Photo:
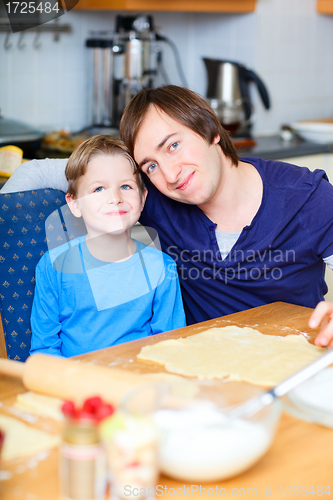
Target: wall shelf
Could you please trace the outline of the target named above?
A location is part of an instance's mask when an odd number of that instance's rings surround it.
[[[317,10],[319,13],[326,14],[333,14],[333,0],[317,0]]]
[[[169,11],[192,12],[216,12],[239,13],[252,12],[255,10],[256,0],[205,0],[204,2],[201,0],[159,0],[159,3],[154,0],[80,0],[74,9],[83,10],[120,10],[143,11]]]

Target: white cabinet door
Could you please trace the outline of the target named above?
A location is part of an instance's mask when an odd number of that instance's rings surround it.
[[[294,164],[296,165],[308,167],[310,170],[321,169],[325,170],[331,183],[332,183],[333,179],[333,153],[326,153],[320,154],[306,156],[294,157],[283,159],[281,161]],[[325,279],[328,286],[328,292],[325,296],[326,301],[333,301],[333,270],[326,267]],[[332,211],[333,213],[333,206]]]
[[[280,161],[306,167],[313,171],[313,170],[320,169],[325,169],[324,166],[325,166],[326,154],[315,154],[317,155],[312,155],[295,157],[285,158]]]

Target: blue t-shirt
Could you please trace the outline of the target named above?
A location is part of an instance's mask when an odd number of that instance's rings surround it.
[[[173,260],[162,252],[138,242],[135,254],[125,261],[110,263],[100,261],[91,256],[83,236],[46,253],[41,259],[36,268],[36,285],[31,317],[32,336],[30,354],[37,352],[68,357],[186,326],[176,266]]]
[[[149,194],[140,221],[143,225],[153,227],[158,233],[163,251],[169,254],[176,262],[182,291],[184,306],[188,325],[277,301],[282,301],[314,308],[327,291],[324,276],[325,265],[322,259],[333,254],[333,187],[327,180],[325,172],[320,170],[312,172],[308,169],[277,161],[265,161],[259,158],[241,158],[246,162],[251,163],[258,171],[263,181],[263,195],[260,208],[249,226],[244,227],[238,239],[226,258],[222,261],[215,233],[216,225],[195,205],[184,204],[165,197],[149,182]]]

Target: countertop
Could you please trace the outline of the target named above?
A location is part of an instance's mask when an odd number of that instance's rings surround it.
[[[255,138],[256,145],[249,149],[247,148],[239,148],[238,151],[240,157],[259,157],[268,160],[275,160],[293,157],[312,155],[326,153],[333,153],[333,143],[325,144],[319,144],[307,142],[296,138],[290,141],[283,141],[279,135],[273,135],[271,136]],[[38,150],[35,156],[37,159],[50,158],[65,158],[71,155],[68,153],[63,153],[55,151],[48,151]],[[6,181],[6,179],[0,177],[0,189]]]
[[[273,160],[293,157],[310,155],[333,152],[333,143],[325,144],[319,144],[307,142],[296,138],[290,141],[283,141],[279,135],[272,136],[254,138],[257,144],[250,149],[238,149],[239,157],[259,157],[267,160],[271,159]]]
[[[283,141],[279,135],[273,135],[271,136],[255,138],[256,145],[250,148],[239,148],[238,151],[240,156],[249,157],[260,157],[264,159],[282,159],[297,156],[301,156],[317,154],[329,152],[333,152],[333,143],[327,144],[319,144],[307,142],[297,138],[290,141]],[[36,158],[40,159],[48,157],[49,158],[64,158],[69,157],[69,153],[63,153],[56,151],[39,150],[36,154]]]

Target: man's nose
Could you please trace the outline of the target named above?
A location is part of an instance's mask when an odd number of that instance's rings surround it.
[[[176,183],[178,179],[182,169],[181,170],[181,165],[175,162],[171,161],[165,164],[162,168],[163,174],[167,183],[172,184]]]

